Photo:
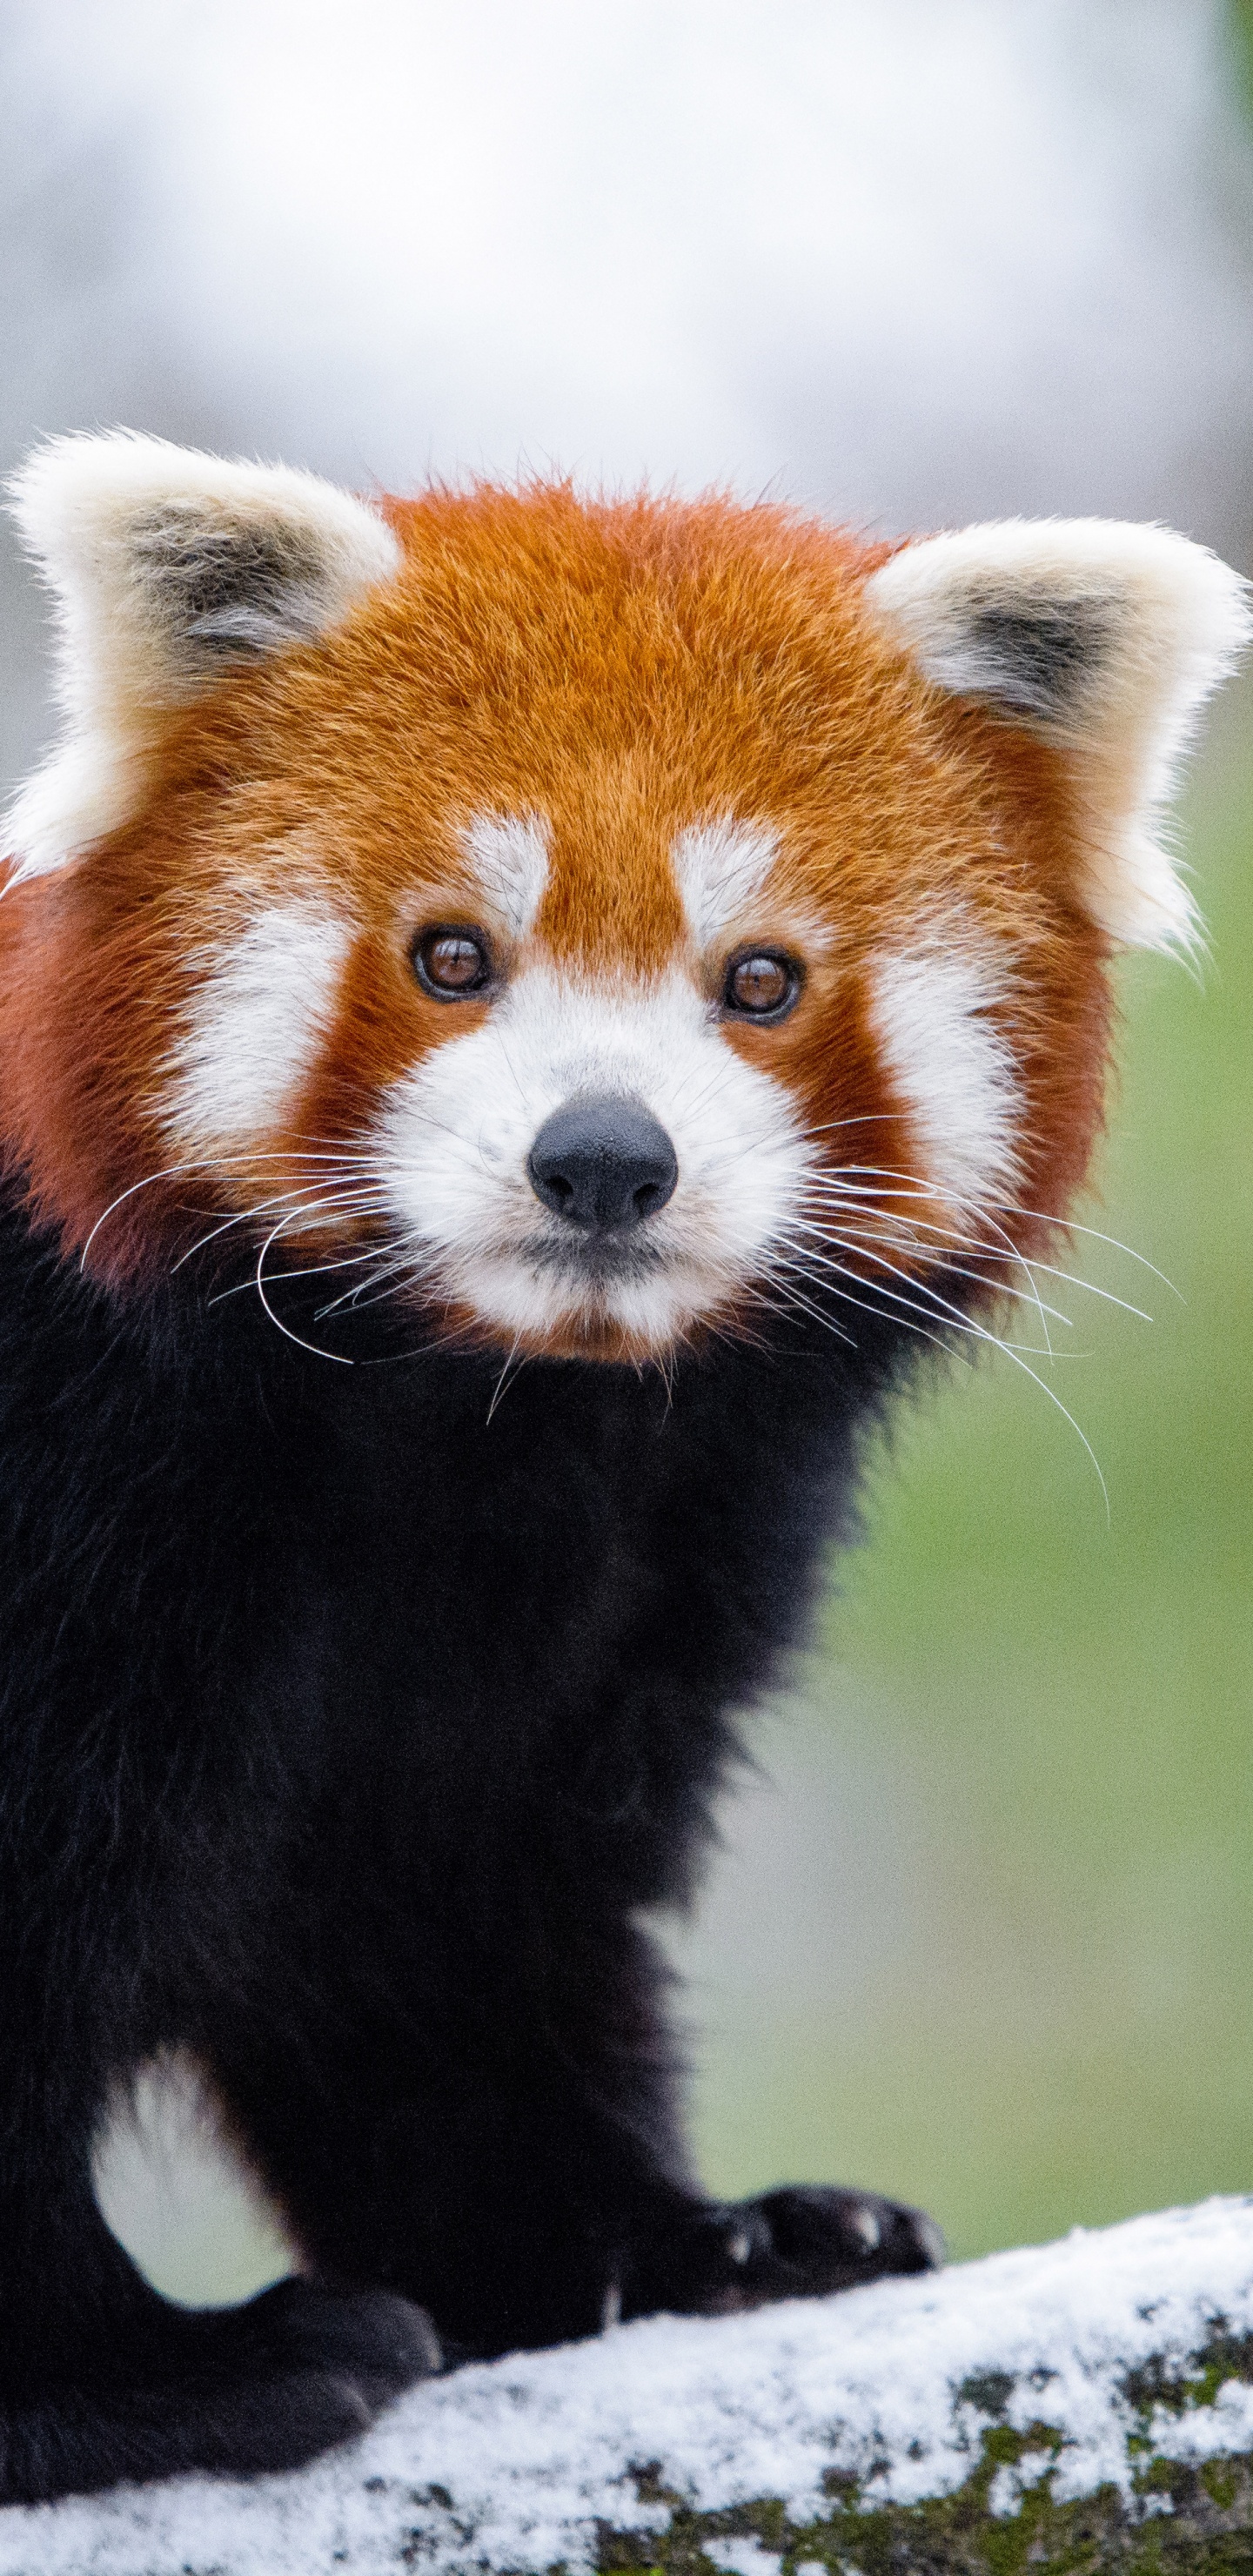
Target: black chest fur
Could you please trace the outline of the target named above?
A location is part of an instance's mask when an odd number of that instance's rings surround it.
[[[664,2298],[642,2250],[697,2222],[674,2106],[674,2058],[658,2012],[662,1981],[637,1910],[685,1894],[743,1710],[801,1634],[825,1540],[846,1527],[859,1443],[897,1368],[895,1331],[867,1317],[856,1350],[813,1317],[762,1347],[714,1342],[662,1376],[588,1364],[529,1363],[503,1390],[491,1356],[354,1330],[350,1367],[289,1340],[250,1293],[218,1294],[184,1274],[146,1307],[124,1309],[37,1243],[10,1210],[0,1244],[0,1450],[5,1580],[0,1600],[0,1921],[9,2073],[22,2109],[9,2169],[32,2265],[46,2267],[50,2154],[84,2240],[75,2257],[117,2324],[117,2262],[90,2207],[90,2144],[112,2081],[156,2050],[192,2048],[322,2277],[388,2286],[433,2309],[445,2337],[480,2352],[589,2329],[614,2278],[643,2306]]]
[[[194,1287],[129,1315],[36,1245],[12,1214],[2,1236],[3,1712],[7,1780],[27,1780],[50,1833],[78,1818],[111,1835],[130,1797],[163,1825],[266,1774],[270,1799],[334,1800],[344,1834],[413,1837],[415,1867],[463,1873],[466,1851],[491,1838],[497,1868],[509,1873],[507,1817],[627,1902],[673,1893],[696,1808],[726,1745],[725,1711],[761,1688],[804,1617],[816,1553],[845,1510],[858,1430],[892,1363],[883,1337],[854,1355],[815,1326],[788,1331],[771,1352],[722,1344],[682,1362],[673,1378],[581,1363],[530,1363],[492,1404],[501,1368],[491,1356],[425,1345],[399,1355],[360,1339],[351,1367],[293,1345],[245,1293],[211,1301]]]

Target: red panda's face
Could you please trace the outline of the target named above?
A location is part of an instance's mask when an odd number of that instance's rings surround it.
[[[208,693],[184,690],[143,735],[129,810],[81,862],[23,870],[0,911],[5,1126],[44,1207],[103,1273],[167,1266],[207,1235],[278,1271],[317,1271],[337,1312],[378,1297],[420,1305],[503,1349],[639,1360],[704,1328],[756,1330],[772,1311],[838,1289],[853,1319],[868,1295],[940,1315],[938,1278],[999,1280],[1081,1178],[1100,1111],[1107,937],[1090,898],[1086,787],[1042,727],[1011,726],[933,686],[873,592],[882,559],[776,514],[663,504],[589,508],[554,491],[433,498],[392,514],[400,558],[347,615],[240,670],[223,655]]]

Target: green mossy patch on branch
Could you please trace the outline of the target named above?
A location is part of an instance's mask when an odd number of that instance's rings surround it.
[[[875,2485],[888,2463],[873,2463],[863,2475],[833,2469],[825,2476],[826,2509],[807,2522],[794,2521],[780,2500],[765,2498],[720,2510],[697,2511],[666,2484],[660,2463],[637,2467],[631,2473],[640,2504],[670,2508],[665,2532],[599,2525],[597,2563],[604,2576],[726,2576],[728,2544],[754,2542],[779,2563],[779,2576],[820,2568],[835,2576],[1027,2576],[1202,2576],[1253,2576],[1253,2451],[1195,2462],[1172,2459],[1156,2448],[1152,2430],[1162,2411],[1178,2419],[1212,2405],[1221,2387],[1235,2380],[1253,2384],[1253,2336],[1232,2336],[1218,2318],[1211,2336],[1183,2368],[1153,2359],[1126,2374],[1128,2496],[1113,2482],[1079,2498],[1058,2498],[1053,2491],[1068,2440],[1063,2428],[1040,2417],[1019,2429],[1006,2420],[1015,2382],[1000,2371],[967,2379],[956,2392],[955,2403],[988,2418],[977,2436],[978,2457],[962,2485],[945,2495],[903,2504],[876,2500]]]
[[[792,2522],[779,2502],[767,2500],[720,2512],[696,2513],[676,2498],[665,2534],[601,2530],[598,2564],[603,2571],[652,2570],[663,2576],[724,2576],[718,2542],[752,2538],[781,2561],[780,2576],[817,2564],[835,2576],[894,2576],[905,2570],[940,2576],[1093,2576],[1108,2569],[1134,2576],[1253,2576],[1253,2454],[1194,2467],[1156,2457],[1145,2464],[1140,2493],[1130,2505],[1112,2484],[1090,2497],[1058,2502],[1050,2492],[1055,2463],[1027,2485],[1009,2512],[993,2512],[988,2493],[997,2470],[1038,2446],[1034,2428],[1012,2455],[1003,2434],[986,2436],[985,2457],[962,2487],[950,2495],[907,2505],[865,2506],[855,2494],[833,2501],[833,2511],[806,2524]]]

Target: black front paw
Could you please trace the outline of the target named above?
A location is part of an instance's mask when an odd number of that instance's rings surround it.
[[[440,2343],[427,2312],[403,2297],[384,2291],[341,2293],[300,2278],[281,2281],[237,2310],[218,2312],[222,2363],[232,2376],[245,2372],[254,2383],[274,2380],[286,2387],[311,2375],[340,2393],[349,2414],[358,2413],[362,2422],[416,2381],[439,2372],[444,2365]]]
[[[825,2295],[889,2275],[918,2273],[937,2267],[943,2259],[943,2239],[925,2213],[869,2194],[823,2186],[790,2186],[742,2202],[701,2206],[666,2224],[637,2252],[622,2281],[621,2314],[631,2316],[666,2310],[676,2313],[727,2313],[786,2298]]]
[[[785,2186],[742,2205],[769,2233],[770,2251],[762,2256],[790,2286],[767,2292],[768,2296],[821,2295],[889,2275],[919,2273],[940,2267],[945,2253],[942,2232],[924,2212],[874,2195],[826,2186]]]

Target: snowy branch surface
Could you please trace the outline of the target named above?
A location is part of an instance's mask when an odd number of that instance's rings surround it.
[[[717,2321],[657,2319],[613,2330],[595,2343],[465,2369],[405,2397],[356,2445],[297,2475],[242,2484],[197,2479],[0,2514],[0,2576],[372,2576],[417,2567],[429,2573],[661,2568],[688,2576],[784,2576],[897,2568],[1253,2568],[1253,2200],[1218,2200],[915,2279]]]

